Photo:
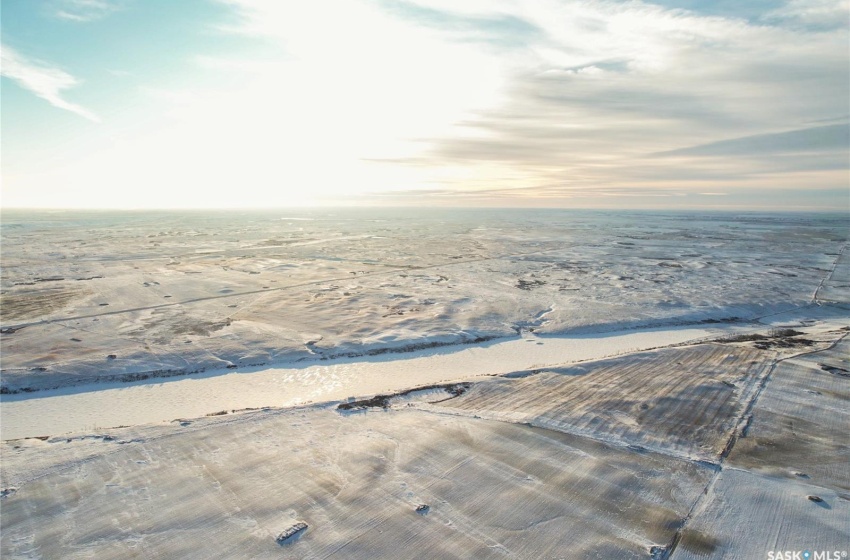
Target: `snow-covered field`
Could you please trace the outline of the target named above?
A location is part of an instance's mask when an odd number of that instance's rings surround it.
[[[847,216],[607,213],[547,211],[348,211],[271,214],[3,214],[0,555],[4,558],[412,558],[764,558],[775,550],[850,551],[850,466],[847,403],[850,397],[850,289]]]

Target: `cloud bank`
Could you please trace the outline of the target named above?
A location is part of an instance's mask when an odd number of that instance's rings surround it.
[[[508,94],[503,105],[471,114],[451,137],[435,138],[427,152],[402,163],[421,166],[447,164],[493,170],[490,185],[515,186],[528,196],[556,190],[568,198],[576,185],[602,193],[621,188],[669,187],[678,182],[681,189],[703,189],[707,181],[751,186],[757,176],[778,185],[802,187],[823,182],[834,188],[846,187],[846,174],[831,173],[847,169],[848,32],[846,25],[827,25],[847,21],[847,3],[830,1],[777,3],[761,13],[745,9],[753,3],[734,3],[721,15],[697,11],[701,4],[692,2],[693,10],[646,2],[538,1],[497,3],[501,19],[520,29],[533,30],[520,45],[506,40],[500,45],[511,50],[513,58],[504,55]],[[443,31],[449,40],[472,41],[491,28],[495,15],[485,11],[473,16],[457,12],[452,3],[435,0],[414,4],[394,2],[393,12],[427,27],[438,21],[464,21]],[[833,120],[841,124],[806,128],[811,122]],[[499,170],[521,169],[526,172],[518,177]],[[537,181],[538,189],[526,189],[529,180]],[[445,187],[459,186],[463,181],[446,181]],[[478,31],[465,30],[480,21]]]

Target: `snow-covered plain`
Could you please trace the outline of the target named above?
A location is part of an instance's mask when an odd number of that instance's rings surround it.
[[[606,213],[546,211],[351,211],[287,214],[3,214],[2,347],[0,554],[3,558],[680,558],[764,558],[778,548],[850,551],[850,507],[846,402],[850,399],[850,290],[847,216]]]
[[[847,472],[845,410],[825,425],[824,438],[810,438],[811,422],[850,397],[845,327],[808,334],[702,344],[652,351],[566,368],[552,368],[365,401],[257,410],[150,425],[2,442],[2,557],[7,558],[207,558],[212,557],[255,558],[764,558],[775,547],[819,546],[819,550],[840,550],[846,546],[850,477]],[[790,453],[771,453],[770,411],[782,402],[795,402],[796,385],[811,375],[809,364],[817,364],[824,376],[811,407],[780,407],[800,430],[787,439],[780,424],[777,441]],[[278,536],[306,524],[296,538],[278,543]],[[774,393],[771,381],[784,380]]]
[[[779,215],[580,212],[553,210],[408,210],[389,209],[282,212],[113,213],[30,213],[2,212],[2,388],[4,392],[49,388],[99,381],[163,376],[460,343],[475,343],[487,338],[516,336],[521,329],[543,334],[578,334],[732,319],[748,320],[808,304],[847,243],[847,216],[789,214]],[[846,301],[847,281],[819,289],[822,301]]]

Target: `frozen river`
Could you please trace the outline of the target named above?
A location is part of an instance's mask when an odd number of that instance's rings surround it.
[[[716,336],[732,327],[717,326],[712,329],[685,328],[566,338],[527,337],[467,347],[415,352],[408,356],[388,355],[368,358],[336,360],[332,363],[294,368],[253,368],[231,373],[203,374],[165,380],[130,383],[107,383],[4,396],[0,409],[0,430],[3,440],[92,431],[107,428],[163,422],[249,408],[283,407],[314,402],[332,401],[397,391],[412,387],[561,365]]]

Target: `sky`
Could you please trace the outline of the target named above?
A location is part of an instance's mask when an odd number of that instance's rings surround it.
[[[611,208],[676,208],[850,211],[850,0],[463,0],[311,0],[307,2],[253,0],[1,0],[0,203],[4,207],[97,208],[257,208],[335,205]]]

